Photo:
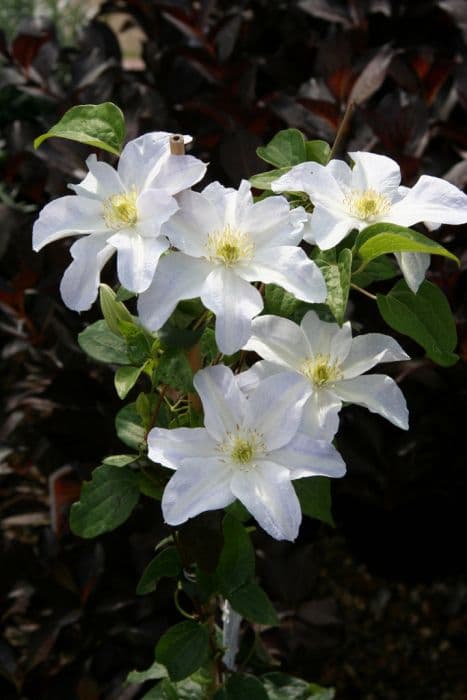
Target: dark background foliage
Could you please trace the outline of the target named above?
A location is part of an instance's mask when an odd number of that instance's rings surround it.
[[[445,177],[462,188],[467,182],[467,9],[463,1],[311,0],[176,1],[108,0],[71,47],[58,44],[56,28],[46,20],[23,20],[9,40],[0,37],[0,304],[2,419],[0,425],[1,596],[0,697],[6,700],[129,700],[142,697],[146,688],[122,685],[128,671],[151,663],[154,643],[175,615],[169,586],[160,586],[157,596],[135,597],[136,582],[163,531],[158,505],[147,497],[124,527],[95,541],[81,541],[67,531],[67,510],[79,493],[80,483],[106,454],[120,451],[112,420],[119,406],[108,368],[89,362],[76,344],[76,333],[95,316],[95,310],[79,316],[63,307],[57,288],[68,259],[69,241],[56,243],[37,255],[31,251],[31,227],[39,209],[84,175],[85,147],[52,138],[35,153],[32,142],[74,104],[113,100],[125,111],[129,138],[150,130],[180,131],[194,135],[193,152],[211,163],[209,177],[231,185],[264,168],[254,152],[280,128],[299,127],[310,138],[333,139],[347,103],[358,103],[345,146],[385,153],[399,161],[408,186],[423,172]],[[337,700],[467,700],[467,569],[463,536],[466,526],[465,420],[467,340],[465,227],[445,227],[435,235],[462,259],[460,270],[444,259],[434,260],[429,278],[447,294],[458,324],[460,363],[449,370],[434,366],[407,337],[400,340],[414,359],[395,374],[409,402],[412,429],[406,435],[378,417],[356,407],[344,409],[338,443],[348,465],[348,476],[333,485],[336,530],[306,519],[295,547],[272,542],[258,533],[262,581],[283,614],[283,628],[263,634],[264,647],[251,658],[254,668],[264,669],[268,655],[289,671],[337,689]],[[136,24],[144,34],[142,59],[122,59],[119,39],[106,20],[125,12],[123,31]],[[352,296],[351,316],[358,330],[386,330],[371,300]]]

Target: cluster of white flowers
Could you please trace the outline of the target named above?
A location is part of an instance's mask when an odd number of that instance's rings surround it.
[[[156,332],[171,315],[179,301],[198,297],[216,316],[215,337],[221,353],[231,354],[243,348],[264,358],[237,376],[223,364],[198,371],[193,381],[204,408],[205,428],[152,429],[148,435],[149,458],[175,471],[165,490],[161,504],[166,521],[175,526],[206,510],[224,508],[238,498],[266,531],[278,539],[296,539],[302,514],[291,480],[317,475],[340,477],[345,473],[345,464],[333,445],[343,401],[357,404],[381,415],[400,428],[408,429],[408,412],[402,392],[389,376],[379,374],[361,375],[379,363],[409,359],[394,338],[376,333],[352,337],[350,324],[324,323],[313,310],[305,314],[300,326],[287,319],[261,314],[264,298],[253,282],[278,284],[299,299],[311,303],[324,303],[328,293],[320,270],[299,245],[303,238],[325,250],[336,245],[352,231],[380,221],[409,225],[426,220],[433,224],[467,222],[466,196],[455,187],[437,178],[423,176],[412,190],[400,186],[400,169],[392,159],[368,153],[350,153],[354,167],[335,159],[325,166],[314,163],[299,164],[272,184],[276,192],[306,192],[314,206],[311,216],[301,207],[291,209],[284,195],[270,196],[255,203],[247,180],[236,190],[212,182],[199,193],[189,189],[203,178],[207,166],[192,156],[171,154],[168,133],[158,132],[145,135],[127,144],[116,169],[92,156],[87,161],[89,172],[80,185],[72,186],[75,194],[57,199],[44,208],[34,228],[33,243],[36,250],[57,239],[74,234],[86,234],[71,246],[72,262],[62,279],[61,292],[66,305],[78,311],[88,309],[96,298],[101,268],[116,251],[118,278],[125,288],[138,294],[138,314],[144,326]],[[429,261],[426,256],[402,253],[397,258],[409,286],[415,291],[421,283]]]

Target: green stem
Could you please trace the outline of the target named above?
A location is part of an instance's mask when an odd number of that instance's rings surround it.
[[[352,102],[347,105],[341,122],[338,128],[334,142],[329,155],[329,161],[333,159],[336,155],[340,148],[342,143],[346,136],[350,120],[356,107],[356,103]]]
[[[377,300],[377,296],[358,286],[352,283],[350,285],[351,289],[352,288],[371,299],[375,301]]]

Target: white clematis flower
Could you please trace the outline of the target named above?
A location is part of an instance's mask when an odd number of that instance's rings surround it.
[[[338,429],[338,414],[344,401],[367,407],[372,412],[380,414],[399,428],[408,429],[408,412],[403,394],[390,376],[375,374],[359,376],[379,363],[407,360],[408,356],[393,338],[379,333],[370,333],[353,338],[349,321],[341,327],[336,324],[321,321],[313,310],[305,314],[300,326],[287,319],[266,315],[255,319],[252,326],[252,336],[244,348],[258,353],[264,360],[256,363],[249,370],[238,375],[238,381],[243,391],[249,394],[264,378],[287,370],[300,380],[303,394],[308,398],[304,408],[301,431],[316,439],[332,440]]]
[[[317,475],[340,477],[345,473],[345,464],[333,446],[325,442],[312,440],[298,431],[305,399],[299,378],[289,373],[282,373],[266,379],[247,398],[239,388],[237,379],[229,368],[219,365],[199,371],[195,376],[194,383],[203,404],[205,416],[205,428],[153,429],[148,434],[149,459],[177,471],[167,485],[162,498],[162,508],[165,521],[175,526],[205,511],[226,507],[238,498],[263,528],[274,538],[292,540],[296,538],[301,520],[300,505],[290,480]]]
[[[206,165],[190,155],[171,155],[169,143],[170,133],[155,132],[146,134],[128,143],[123,150],[116,169],[92,155],[86,161],[89,172],[80,184],[70,186],[76,194],[58,198],[44,207],[33,228],[33,247],[35,251],[56,240],[71,235],[85,235],[73,244],[70,250],[73,260],[65,272],[60,289],[65,304],[70,308],[79,311],[88,309],[96,298],[101,269],[113,254],[117,251],[117,268],[119,280],[124,287],[136,293],[142,292],[149,286],[161,255],[169,246],[167,238],[161,234],[161,227],[178,208],[174,195],[198,182],[205,175]]]
[[[335,246],[354,229],[361,230],[374,223],[383,222],[409,227],[419,222],[430,222],[429,227],[433,224],[462,224],[467,222],[467,196],[458,188],[442,179],[425,175],[421,176],[413,188],[400,186],[401,176],[399,165],[393,160],[385,156],[366,152],[350,152],[350,156],[354,162],[353,169],[342,160],[332,160],[325,166],[312,162],[299,164],[272,183],[272,189],[277,192],[292,191],[306,192],[315,206],[304,232],[304,239],[326,250]],[[430,261],[429,255],[421,253],[397,253],[396,257],[408,286],[416,293],[423,280]]]
[[[291,210],[285,197],[273,197],[254,203],[248,182],[243,180],[238,191],[213,183],[199,193],[187,191],[178,197],[180,209],[162,229],[179,251],[164,257],[150,287],[139,297],[138,312],[143,324],[152,330],[158,330],[167,320],[180,300],[200,297],[204,305],[216,314],[216,339],[220,351],[230,354],[241,348],[250,336],[252,318],[259,314],[264,306],[261,293],[249,283],[255,281],[278,284],[300,299],[310,302],[323,302],[326,297],[326,286],[320,270],[297,245],[302,239],[302,228],[306,215],[303,209]]]

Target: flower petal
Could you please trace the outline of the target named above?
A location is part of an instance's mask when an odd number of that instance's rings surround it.
[[[342,402],[333,391],[322,388],[315,390],[305,404],[300,428],[300,432],[315,440],[324,440],[328,442],[332,441],[339,428],[339,412],[342,407]]]
[[[149,459],[166,467],[173,469],[178,469],[185,458],[198,457],[206,458],[216,456],[215,452],[217,444],[210,436],[208,432],[205,428],[178,428],[169,430],[155,427],[148,433],[148,455]]]
[[[178,525],[203,512],[226,507],[236,499],[230,488],[231,472],[222,460],[216,457],[186,458],[182,465],[171,478],[165,489],[162,499],[162,510],[165,521],[171,525]]]
[[[136,293],[141,293],[148,288],[152,280],[161,255],[169,248],[169,243],[165,237],[146,238],[131,230],[121,230],[107,240],[118,250],[117,261],[117,268],[119,281],[127,289]]]
[[[276,463],[285,465],[289,470],[293,479],[319,475],[337,478],[342,477],[346,471],[346,466],[341,456],[334,446],[327,441],[321,440],[315,440],[302,433],[297,433],[291,442],[270,455]]]
[[[290,442],[299,429],[305,402],[310,395],[311,389],[309,382],[301,375],[295,372],[283,372],[266,378],[258,385],[257,389],[249,394],[246,404],[246,409],[243,427],[259,432],[263,437],[267,450],[275,450]]]
[[[102,235],[93,234],[79,239],[71,246],[70,250],[73,260],[64,273],[60,286],[61,295],[66,306],[76,311],[88,310],[97,296],[101,270],[105,264],[115,252],[114,247],[106,243],[106,234]]]
[[[100,200],[104,200],[114,195],[125,191],[125,188],[116,170],[110,165],[103,161],[98,161],[95,154],[91,154],[85,161],[89,171],[85,178],[77,185],[68,185],[77,195]]]
[[[222,230],[224,223],[215,205],[203,195],[196,192],[186,191],[179,195],[178,200],[180,208],[176,214],[164,225],[163,232],[168,236],[171,243],[184,253],[196,257],[204,257],[206,253],[206,244],[207,236],[212,232]]]
[[[58,239],[77,234],[104,233],[108,229],[102,217],[102,202],[91,198],[72,195],[68,195],[52,201],[43,208],[33,227],[33,249],[37,252],[46,245]]]
[[[246,350],[253,351],[269,362],[276,363],[286,368],[298,369],[309,355],[308,347],[302,330],[299,326],[288,319],[272,315],[264,315],[254,319],[252,326],[252,333],[251,337],[245,346]]]
[[[416,294],[418,290],[425,278],[426,272],[430,265],[431,259],[431,255],[424,253],[394,253],[404,278],[409,288]]]
[[[259,361],[247,370],[236,375],[236,379],[239,387],[247,396],[258,386],[259,382],[274,374],[280,373],[284,371],[284,367],[265,361]]]
[[[190,155],[175,155],[169,154],[167,158],[163,161],[159,170],[152,176],[148,177],[146,184],[147,187],[162,189],[173,195],[178,193],[192,186],[203,178],[206,172],[207,165],[197,158]]]
[[[154,237],[160,235],[162,225],[169,220],[172,215],[179,209],[178,204],[175,198],[163,190],[149,189],[143,192],[137,199],[138,220],[136,224],[136,232],[145,237]]]
[[[216,341],[220,351],[226,354],[232,354],[244,346],[251,334],[251,320],[263,309],[263,300],[257,289],[230,270],[222,266],[218,266],[211,271],[206,280],[201,293],[201,299],[204,305],[216,314]]]
[[[341,366],[341,370],[345,379],[349,379],[362,374],[376,365],[383,362],[391,362],[411,359],[396,341],[391,337],[383,334],[375,333],[369,333],[354,338],[349,353]]]
[[[392,195],[396,193],[401,181],[401,174],[399,165],[395,161],[388,157],[383,155],[366,152],[350,152],[349,154],[355,164],[352,170],[352,178],[351,185],[352,189],[364,191],[370,189],[388,197],[392,200]]]
[[[262,528],[277,540],[287,540],[294,541],[297,537],[301,520],[301,511],[298,499],[290,480],[290,474],[288,470],[270,461],[263,461],[249,471],[238,471],[234,473],[231,484],[232,492],[243,504],[254,517]]]
[[[160,170],[163,163],[170,155],[169,139],[171,134],[164,132],[151,132],[132,140],[126,144],[121,154],[118,165],[118,173],[127,190],[135,189],[139,194],[148,187],[155,174]]]
[[[326,207],[318,203],[315,207],[311,215],[310,224],[311,235],[317,245],[323,250],[327,250],[335,246],[339,243],[350,233],[352,229],[359,229],[367,226],[366,222],[360,222],[352,218],[345,212],[341,212],[336,208]],[[306,241],[310,238],[304,236]]]
[[[251,186],[248,180],[243,179],[239,187],[231,196],[227,190],[225,202],[226,206],[225,215],[225,223],[229,224],[235,228],[239,227],[239,223],[243,217],[244,211],[250,208],[253,204],[253,197],[251,191]]]
[[[268,284],[271,283],[280,285],[299,299],[312,303],[324,302],[327,296],[327,290],[325,282],[319,267],[307,257],[306,253],[300,248],[286,245],[269,248],[263,248],[256,251],[252,261],[238,266],[238,273],[245,279],[249,281],[260,281]]]
[[[223,441],[227,433],[236,431],[237,426],[242,425],[247,405],[247,400],[240,390],[235,376],[229,368],[223,365],[214,366],[206,368],[197,372],[194,378],[194,385],[201,399],[204,408],[205,426],[211,437],[218,441]]]
[[[462,224],[467,222],[467,196],[458,188],[444,180],[431,176],[423,175],[405,197],[396,203],[391,209],[387,217],[387,221],[404,226],[409,226],[424,221],[435,223],[455,224]]]
[[[244,209],[240,214],[237,225],[241,231],[249,233],[255,244],[255,248],[278,246],[288,246],[297,245],[302,237],[301,232],[303,227],[303,223],[308,218],[306,213],[301,207],[299,211],[290,209],[289,203],[283,196],[275,196],[259,201]]]
[[[314,205],[320,204],[333,211],[342,210],[342,204],[345,195],[340,185],[329,168],[313,162],[307,162],[295,166],[287,173],[274,181],[271,186],[273,191],[278,192],[306,192]]]
[[[199,296],[206,278],[211,268],[209,264],[204,261],[193,258],[182,253],[175,252],[163,257],[159,262],[157,269],[157,274],[148,288],[138,298],[138,314],[143,324],[149,329],[154,331],[159,329],[167,320],[180,300],[195,298]]]
[[[335,393],[344,401],[367,407],[371,412],[379,414],[401,429],[408,430],[408,412],[406,402],[402,392],[390,376],[374,374],[361,376],[337,382],[334,388]]]
[[[320,355],[329,356],[331,363],[336,363],[340,364],[349,353],[352,341],[352,335],[350,322],[345,322],[341,328],[337,323],[321,321],[315,311],[310,311],[306,313],[301,322],[301,328],[303,332],[309,348],[307,355],[313,357]]]

